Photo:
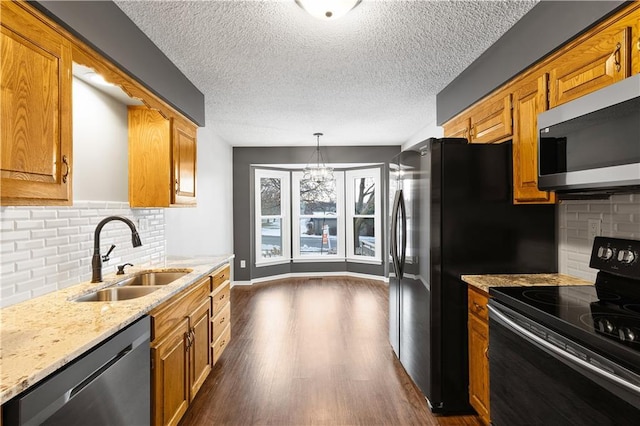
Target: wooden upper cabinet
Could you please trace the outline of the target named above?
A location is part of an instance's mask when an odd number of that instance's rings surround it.
[[[70,205],[72,201],[72,132],[71,109],[71,46],[69,42],[16,3],[4,1],[0,3],[1,36],[1,96],[0,101],[1,135],[0,143],[1,205]]]
[[[128,110],[129,128],[129,202],[131,207],[166,207],[178,205],[195,205],[196,141],[196,126],[178,119],[167,119],[157,111],[143,106],[130,106]]]
[[[468,139],[469,135],[470,125],[470,118],[467,116],[464,116],[451,120],[443,125],[444,132],[444,136],[448,138],[461,138]]]
[[[537,118],[538,114],[547,110],[547,80],[548,76],[545,74],[520,85],[513,93],[513,115],[514,119],[513,148],[513,172],[514,204],[533,203],[555,203],[555,193],[538,190],[538,179]]]
[[[509,139],[512,135],[511,94],[506,94],[502,93],[478,104],[466,112],[451,120],[443,125],[445,137],[454,138],[464,138],[468,140],[472,143],[494,143],[503,142]]]
[[[470,113],[470,137],[469,139],[471,143],[491,143],[502,142],[509,139],[512,135],[511,93],[504,95],[499,95],[496,99],[487,101],[472,109]]]
[[[625,22],[620,25],[613,25],[595,34],[558,57],[551,65],[550,72],[550,95],[549,104],[550,108],[557,106],[580,97],[621,80],[631,75],[631,27]]]
[[[195,126],[178,119],[173,119],[172,122],[173,127],[172,131],[173,137],[173,181],[175,186],[175,190],[173,203],[185,205],[195,204],[196,200],[195,186],[196,176],[196,149],[197,141],[196,137],[197,129]]]

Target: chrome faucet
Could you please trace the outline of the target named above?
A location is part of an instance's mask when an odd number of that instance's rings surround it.
[[[94,250],[92,260],[92,283],[101,282],[102,280],[102,258],[100,254],[100,233],[105,224],[116,219],[128,225],[131,230],[132,242],[133,247],[138,247],[142,245],[141,241],[136,228],[133,222],[127,218],[116,216],[109,216],[102,220],[96,227],[94,234]]]

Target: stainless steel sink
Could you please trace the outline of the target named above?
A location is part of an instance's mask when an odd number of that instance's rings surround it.
[[[141,273],[118,282],[115,285],[120,287],[125,286],[161,286],[166,285],[184,276],[190,272],[182,271],[176,272],[162,271],[155,272],[149,272]]]
[[[80,297],[74,300],[78,302],[99,301],[117,301],[133,299],[147,295],[161,288],[162,287],[155,287],[148,286],[144,287],[111,287],[99,290],[84,296]]]

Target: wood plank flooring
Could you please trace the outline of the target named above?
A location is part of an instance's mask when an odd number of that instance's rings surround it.
[[[395,357],[388,341],[388,286],[376,281],[334,277],[318,279],[294,279],[243,287],[234,287],[231,292],[232,312],[232,340],[182,420],[180,425],[361,425],[482,425],[476,416],[443,417],[431,414],[426,403]]]

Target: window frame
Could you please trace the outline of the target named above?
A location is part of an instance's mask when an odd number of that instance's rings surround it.
[[[293,171],[291,187],[292,191],[292,216],[291,221],[292,227],[292,247],[291,258],[294,263],[315,262],[330,262],[345,261],[345,238],[344,197],[344,171],[334,171],[333,174],[336,181],[336,226],[337,230],[336,234],[336,238],[338,242],[338,250],[336,254],[332,255],[313,256],[309,255],[304,256],[300,254],[300,239],[301,235],[299,223],[301,219],[309,215],[300,215],[300,183],[303,179],[304,173],[301,171]]]
[[[255,266],[258,267],[290,263],[291,259],[291,227],[290,178],[291,172],[289,171],[260,168],[254,168],[254,212],[255,220],[254,224],[255,262]],[[281,229],[282,249],[281,256],[277,256],[266,258],[262,257],[262,219],[267,218],[281,219]],[[280,215],[262,215],[261,178],[272,178],[281,180],[280,195]]]
[[[353,169],[345,171],[345,208],[346,212],[345,216],[346,240],[346,260],[349,262],[375,264],[377,265],[382,264],[382,211],[381,194],[383,190],[381,186],[381,179],[382,167],[374,167],[363,169]],[[353,221],[358,217],[369,218],[374,218],[375,250],[375,256],[370,256],[356,255],[355,251]],[[361,178],[371,178],[374,180],[375,190],[374,197],[375,213],[372,215],[357,215],[354,208],[356,199],[354,181]]]

